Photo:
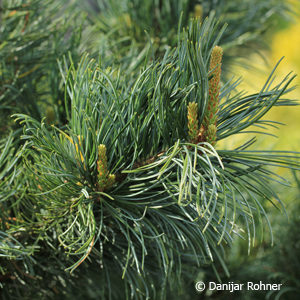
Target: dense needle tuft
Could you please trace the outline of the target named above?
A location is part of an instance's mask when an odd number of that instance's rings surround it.
[[[198,112],[198,104],[195,102],[190,102],[188,105],[188,114],[187,116],[188,120],[189,138],[192,143],[196,143],[199,131]]]

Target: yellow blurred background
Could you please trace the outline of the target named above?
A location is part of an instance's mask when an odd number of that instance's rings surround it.
[[[250,69],[246,70],[242,68],[236,69],[234,73],[242,75],[243,81],[239,88],[250,93],[258,92],[264,84],[272,70],[281,57],[285,56],[277,69],[275,83],[280,81],[291,71],[299,75],[292,81],[292,85],[296,85],[296,89],[286,96],[290,99],[300,99],[300,9],[300,4],[299,0],[292,0],[297,15],[291,15],[292,21],[282,29],[275,33],[271,41],[271,51],[267,51],[262,54],[267,61],[267,64],[260,56],[256,54],[250,57],[250,64],[254,65],[254,69]],[[275,134],[278,138],[262,136],[258,138],[257,150],[264,148],[266,149],[281,150],[299,151],[300,145],[300,106],[293,106],[289,107],[274,107],[263,119],[278,121],[287,124],[276,129],[269,130],[270,133]],[[235,142],[240,144],[242,140],[249,139],[249,136],[243,135],[235,138]],[[231,147],[233,145],[226,145],[229,142],[225,141],[225,145]]]

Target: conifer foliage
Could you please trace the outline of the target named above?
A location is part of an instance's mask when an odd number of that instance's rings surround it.
[[[230,81],[221,83],[223,50],[220,46],[226,28],[212,14],[204,20],[198,16],[188,22],[190,26],[174,34],[177,45],[155,55],[150,55],[151,46],[140,64],[126,71],[129,60],[135,65],[135,59],[123,51],[125,63],[116,55],[116,64],[111,63],[115,53],[105,53],[97,60],[97,53],[84,53],[78,59],[78,51],[72,50],[67,54],[55,52],[58,58],[55,90],[58,94],[52,95],[57,114],[51,119],[45,112],[38,115],[13,105],[14,129],[2,139],[0,159],[0,283],[3,296],[8,299],[19,299],[38,295],[41,299],[97,298],[106,299],[165,299],[170,295],[179,295],[184,288],[182,279],[195,280],[200,269],[217,261],[228,271],[223,260],[225,246],[230,245],[234,234],[246,238],[250,248],[257,228],[263,229],[268,220],[261,197],[282,208],[282,203],[271,187],[271,181],[286,183],[275,171],[279,167],[298,169],[298,153],[265,151],[255,149],[255,138],[235,149],[223,149],[216,147],[218,141],[242,132],[257,133],[253,128],[258,127],[267,133],[267,128],[275,122],[262,119],[272,107],[294,105],[294,101],[286,100],[285,94],[291,90],[290,84],[295,75],[290,74],[277,85],[272,85],[273,72],[259,93],[244,96],[234,90],[239,82]],[[40,91],[39,84],[31,86],[32,80],[41,80],[32,68],[30,73],[35,79],[25,77],[20,88],[10,86],[10,94],[15,88],[23,98],[25,89],[33,92]],[[41,62],[36,62],[36,68],[47,69],[46,56]],[[41,106],[42,95],[33,100],[35,107]],[[5,17],[15,10],[3,6]],[[88,35],[90,25],[87,21],[84,33]],[[7,70],[5,57],[1,77]],[[102,33],[105,40],[110,39],[109,33]],[[61,44],[65,47],[70,40],[66,38]],[[26,39],[20,34],[20,43]],[[5,91],[5,99],[11,99]],[[16,75],[16,84],[21,77]]]

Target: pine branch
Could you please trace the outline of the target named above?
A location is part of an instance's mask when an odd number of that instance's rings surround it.
[[[29,221],[38,235],[38,240],[47,240],[47,248],[58,249],[59,255],[66,258],[66,269],[74,273],[90,262],[101,261],[101,280],[113,287],[115,275],[124,282],[124,290],[131,291],[136,299],[151,297],[152,293],[148,289],[150,283],[164,292],[171,287],[172,274],[182,275],[180,265],[193,264],[195,269],[218,260],[226,267],[222,259],[223,246],[230,244],[235,234],[247,238],[249,247],[254,241],[257,227],[263,229],[264,219],[269,223],[261,198],[267,199],[282,208],[282,203],[270,186],[270,182],[279,178],[268,168],[281,166],[299,170],[298,153],[252,152],[247,151],[252,141],[232,151],[217,150],[208,142],[190,143],[191,135],[189,131],[195,127],[217,125],[219,138],[242,132],[246,127],[258,121],[288,90],[290,79],[285,79],[272,90],[269,86],[269,80],[263,89],[254,96],[242,97],[238,94],[228,97],[215,112],[218,118],[207,118],[211,113],[210,101],[223,101],[224,95],[233,94],[236,83],[227,83],[219,95],[219,60],[214,65],[209,64],[221,36],[213,39],[216,23],[211,17],[201,26],[196,19],[180,38],[177,49],[167,52],[162,60],[158,60],[147,66],[134,78],[123,77],[118,69],[104,69],[85,54],[77,67],[69,57],[59,64],[65,83],[65,106],[69,124],[60,128],[40,122],[29,116],[19,114],[14,116],[24,127],[23,139],[27,141],[23,156],[25,177],[29,178],[24,199],[31,199],[30,210],[23,213],[23,218]],[[111,174],[117,174],[114,184],[109,183]],[[164,281],[162,286],[154,278],[158,276]],[[283,99],[281,105],[290,103]]]

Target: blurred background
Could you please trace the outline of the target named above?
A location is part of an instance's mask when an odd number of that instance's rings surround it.
[[[277,69],[276,74],[278,80],[282,78],[292,71],[298,75],[294,81],[296,89],[289,94],[289,98],[300,99],[300,90],[299,86],[300,82],[300,18],[299,14],[300,10],[300,1],[294,0],[290,2],[293,4],[295,14],[291,14],[290,19],[284,20],[280,20],[275,28],[275,34],[270,38],[266,37],[270,49],[262,53],[263,57],[259,54],[254,54],[249,57],[249,62],[252,68],[248,69],[237,67],[233,72],[243,76],[243,82],[238,88],[249,92],[254,92],[261,88],[278,61],[284,57]],[[300,126],[300,110],[294,107],[290,108],[281,108],[272,108],[268,118],[287,124],[276,129],[274,129],[272,133],[280,137],[279,139],[269,138],[264,139],[264,146],[269,143],[272,148],[278,150],[282,150],[288,145],[291,150],[299,151],[300,141],[300,136],[299,132]]]

